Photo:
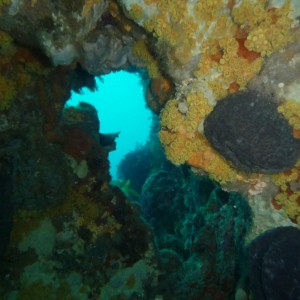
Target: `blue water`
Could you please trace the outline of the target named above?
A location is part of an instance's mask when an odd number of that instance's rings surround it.
[[[67,103],[68,106],[76,106],[80,102],[84,101],[94,106],[97,110],[100,122],[100,133],[112,133],[121,131],[117,141],[117,149],[109,153],[110,171],[113,179],[117,179],[117,167],[122,158],[129,152],[135,149],[137,144],[142,145],[147,141],[151,125],[152,113],[146,106],[143,88],[141,82],[141,77],[136,73],[131,73],[122,71],[114,72],[100,77],[102,79],[96,78],[97,87],[97,91],[92,92],[84,87],[81,94],[72,92],[71,98]]]

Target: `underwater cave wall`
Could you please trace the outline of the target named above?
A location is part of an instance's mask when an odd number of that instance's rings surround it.
[[[0,205],[1,275],[0,296],[4,299],[174,299],[174,292],[182,298],[233,299],[237,294],[247,298],[252,292],[269,291],[281,277],[263,287],[261,282],[252,282],[256,262],[249,260],[254,269],[245,270],[246,246],[257,236],[269,229],[285,226],[299,227],[300,218],[300,169],[299,152],[300,126],[299,69],[299,22],[300,10],[299,1],[200,1],[128,0],[51,1],[47,0],[17,1],[0,0],[0,159],[1,201]],[[94,76],[120,69],[145,72],[146,102],[160,118],[159,138],[167,158],[173,166],[162,161],[160,150],[151,156],[156,161],[140,191],[139,204],[129,200],[119,188],[111,186],[107,157],[109,150],[99,135],[99,121],[93,108],[85,104],[63,109],[72,89],[79,92],[82,87],[95,88]],[[256,159],[262,162],[271,146],[281,164],[261,168]],[[257,113],[244,115],[248,106],[266,109],[266,114],[258,117],[265,118],[272,111],[276,118],[268,117],[268,122],[256,122]],[[256,131],[269,141],[268,147],[250,144],[257,138]],[[278,274],[272,251],[270,266]],[[252,147],[239,148],[244,138]],[[284,239],[278,248],[283,255],[286,244]],[[199,200],[199,181],[205,183]],[[229,138],[223,131],[226,126],[231,128]],[[290,150],[290,160],[286,161],[283,154]],[[224,138],[231,141],[224,152]],[[250,249],[262,251],[255,242]],[[246,116],[249,124],[242,123],[241,116]],[[228,110],[232,115],[231,120],[226,120]],[[232,107],[230,98],[239,103]],[[241,151],[252,151],[245,157]],[[272,242],[270,250],[277,249]]]

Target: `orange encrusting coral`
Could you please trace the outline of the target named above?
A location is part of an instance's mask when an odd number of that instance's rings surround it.
[[[165,59],[164,64],[167,68],[167,75],[176,82],[178,89],[174,97],[167,102],[160,115],[161,122],[160,139],[164,147],[167,158],[175,164],[182,164],[186,163],[198,169],[204,170],[211,177],[222,183],[233,181],[247,181],[248,175],[257,178],[257,174],[241,174],[213,149],[204,137],[202,125],[206,117],[218,100],[222,101],[229,93],[233,93],[246,88],[248,84],[260,71],[266,57],[283,48],[295,38],[292,27],[294,21],[291,17],[292,6],[291,1],[282,1],[273,8],[271,1],[263,0],[256,1],[248,0],[209,1],[151,0],[136,1],[132,0],[127,8],[129,14],[141,26],[154,36],[161,57]],[[146,58],[148,71],[153,80],[151,87],[152,91],[164,92],[163,82],[156,78],[161,78],[156,65],[145,49],[145,44],[137,50]],[[299,118],[292,110],[286,106],[280,106],[283,114],[290,114],[289,121],[293,128],[294,137],[300,137]],[[284,197],[292,198],[286,194],[275,199],[283,207],[288,206],[293,202],[283,201]],[[184,90],[185,82],[196,82]],[[293,219],[291,210],[287,209]],[[281,186],[277,181],[276,185]]]
[[[153,78],[162,77],[159,67],[158,63],[153,56],[150,51],[148,47],[147,42],[143,39],[139,39],[133,46],[133,53],[145,63],[148,73],[149,77],[153,79]]]
[[[282,209],[282,205],[278,203],[275,199],[272,199],[272,204],[275,209],[278,210]]]
[[[236,92],[240,89],[240,85],[238,84],[239,83],[234,82],[230,83],[230,84],[228,89],[230,93],[232,93]]]
[[[161,77],[157,77],[152,79],[150,84],[150,88],[152,93],[158,100],[157,100],[159,103],[161,107],[165,105],[165,103],[168,99],[168,97],[170,94],[172,88],[170,80],[162,76]]]
[[[300,139],[300,130],[298,129],[293,128],[293,136],[298,139]]]
[[[171,82],[168,78],[161,76],[159,77],[153,78],[150,82],[147,92],[146,99],[147,103],[154,113],[159,113],[161,110],[165,105],[173,91],[173,85],[172,87]]]
[[[278,110],[279,112],[283,114],[283,115],[288,121],[291,126],[292,126],[295,137],[299,134],[300,128],[300,103],[290,100],[288,100],[279,105]]]
[[[207,80],[216,98],[221,99],[229,93],[245,88],[248,82],[259,72],[263,62],[262,58],[280,49],[293,40],[291,29],[293,20],[288,16],[292,6],[287,2],[278,7],[270,7],[267,0],[257,1],[244,0],[237,3],[233,1],[205,1],[182,1],[178,0],[170,1],[161,0],[149,1],[131,1],[127,8],[130,16],[156,38],[160,44],[168,51],[165,56],[168,64],[178,64],[178,68],[185,68],[192,59],[199,56],[198,67],[194,72],[195,77]],[[237,82],[233,89],[232,82]]]
[[[212,109],[208,104],[206,98],[200,93],[191,92],[186,99],[187,110],[185,114],[181,113],[179,110],[180,103],[176,100],[172,100],[168,101],[161,114],[161,130],[159,134],[160,139],[164,147],[167,158],[175,164],[180,164],[187,163],[193,167],[200,168],[207,172],[213,179],[223,183],[232,181],[236,179],[237,172],[231,167],[227,161],[223,158],[214,150],[213,150],[204,136],[200,129],[200,124],[211,110]]]
[[[222,22],[223,29],[218,34],[213,33],[215,37],[220,36],[218,39],[205,41],[202,45],[202,59],[199,66],[199,70],[195,73],[197,77],[209,76],[211,70],[216,69],[220,72],[220,76],[216,76],[215,83],[210,83],[210,87],[214,92],[218,99],[233,91],[231,84],[236,81],[240,89],[244,88],[249,81],[260,69],[263,61],[261,55],[268,55],[291,40],[290,29],[292,20],[288,18],[285,12],[290,8],[287,4],[281,8],[277,8],[269,11],[265,2],[256,3],[249,1],[244,1],[241,5],[235,6],[234,2],[229,5],[232,11],[232,19],[228,18],[227,22]],[[268,32],[267,40],[262,40],[265,36],[260,34],[254,37],[254,33],[258,30],[258,32],[265,30],[270,22],[272,22],[272,26],[278,29],[281,33],[279,43],[275,41],[278,36],[275,32]],[[251,45],[259,41],[262,42],[254,49]],[[242,76],[237,73],[241,70],[246,70]],[[275,14],[281,17],[277,19],[271,18]],[[265,44],[268,44],[268,50],[265,50]],[[212,46],[205,46],[209,42]],[[237,72],[234,74],[235,64]],[[236,92],[237,85],[234,89]],[[225,44],[222,40],[226,41]],[[227,76],[231,73],[231,76]]]
[[[239,45],[238,52],[239,56],[244,58],[248,60],[247,61],[251,63],[252,62],[256,59],[260,57],[261,55],[257,52],[248,50],[245,46],[244,44],[246,40],[246,38],[237,39],[239,38],[236,39]]]
[[[296,163],[295,167],[288,171],[277,174],[271,177],[274,184],[279,187],[279,192],[275,196],[272,203],[275,208],[282,207],[289,218],[295,223],[300,224],[300,189],[299,185],[300,179],[300,160]]]
[[[201,169],[207,173],[213,179],[221,183],[226,183],[234,181],[237,179],[237,173],[228,163],[225,159],[220,156],[217,152],[212,149],[207,143],[206,150],[205,148],[201,151],[196,152],[193,157],[190,158],[187,162],[190,166]]]

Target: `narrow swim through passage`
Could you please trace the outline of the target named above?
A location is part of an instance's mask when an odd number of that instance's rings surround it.
[[[147,141],[151,127],[152,113],[146,106],[144,93],[141,76],[137,73],[131,73],[124,71],[117,71],[96,78],[97,91],[93,92],[84,87],[80,94],[73,92],[70,99],[66,104],[68,106],[76,106],[81,102],[85,102],[94,106],[97,111],[100,122],[100,129],[101,133],[111,133],[120,132],[119,136],[116,141],[117,147],[115,151],[110,152],[109,156],[110,166],[110,172],[113,179],[117,179],[117,171],[119,163],[126,154],[135,149],[137,145],[143,145]]]

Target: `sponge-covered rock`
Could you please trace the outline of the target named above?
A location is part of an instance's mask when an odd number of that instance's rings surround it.
[[[292,134],[292,129],[285,118],[277,111],[277,105],[274,100],[254,91],[246,91],[230,95],[218,102],[213,111],[209,114],[204,123],[204,132],[206,137],[212,145],[218,151],[237,168],[248,172],[271,173],[275,173],[288,170],[293,166],[299,157],[300,141],[294,138]]]
[[[300,230],[291,226],[289,227],[280,227],[267,231],[255,239],[249,246],[249,274],[251,289],[255,300],[300,300]]]

